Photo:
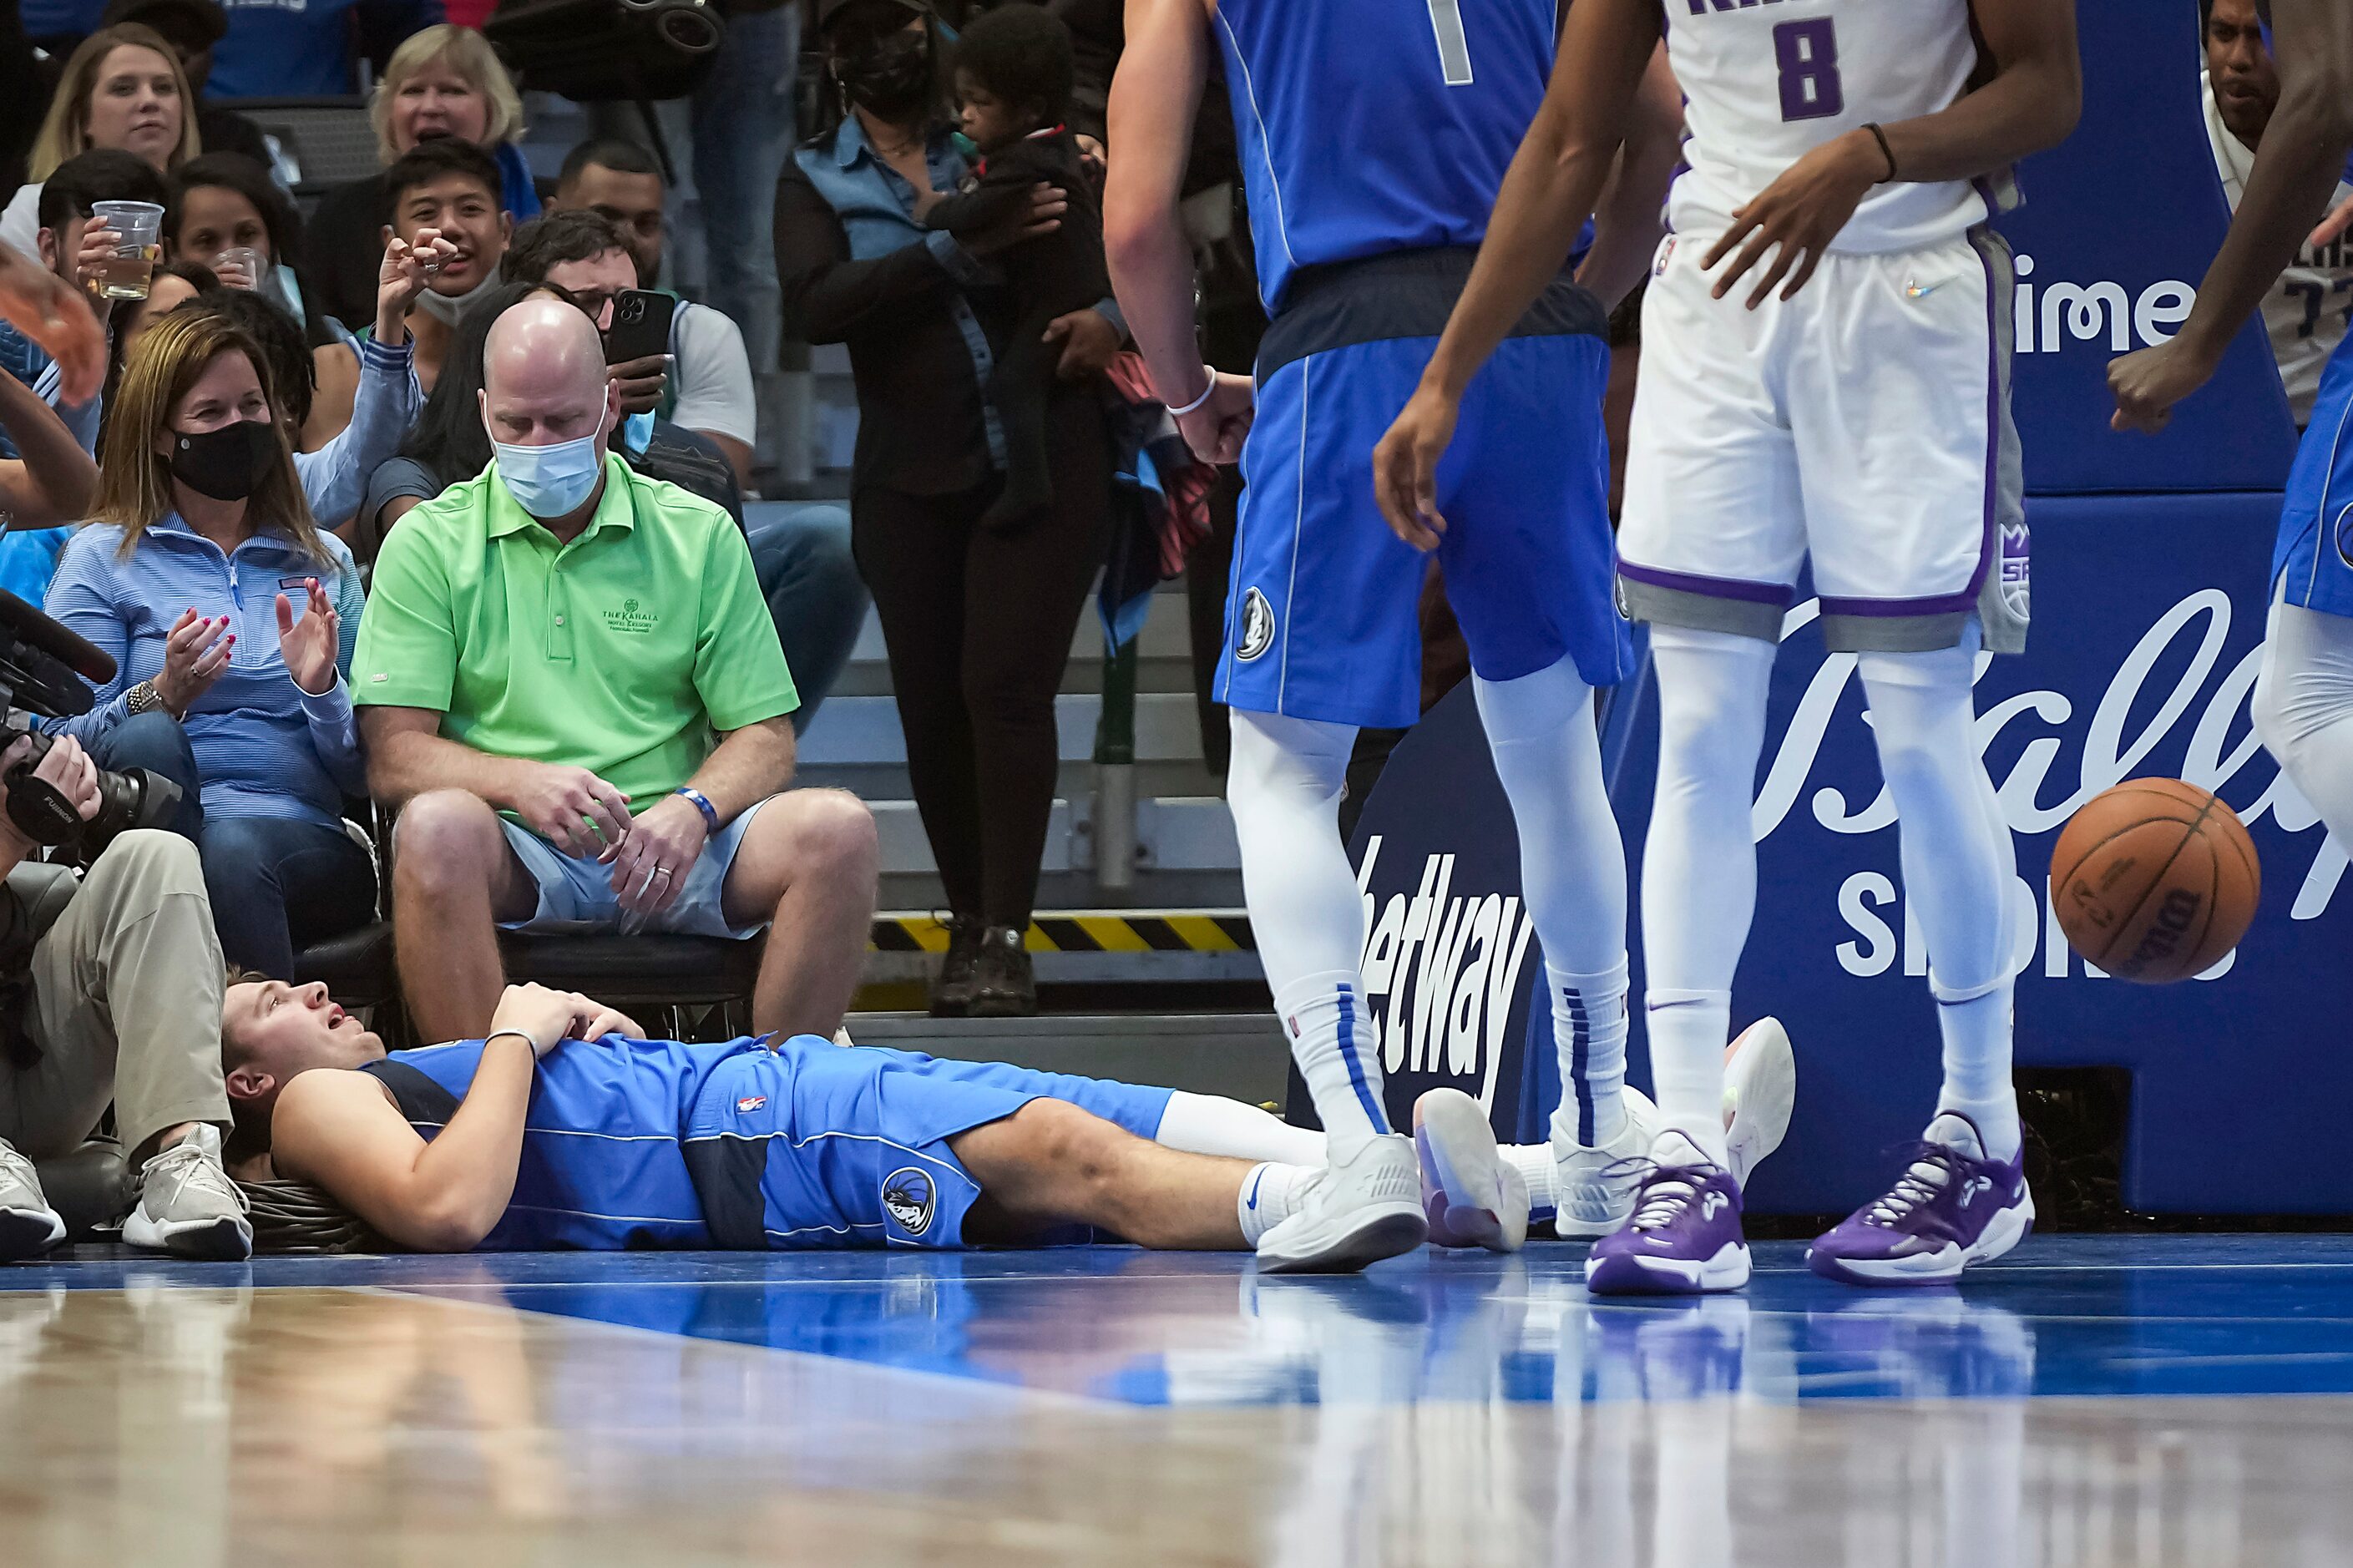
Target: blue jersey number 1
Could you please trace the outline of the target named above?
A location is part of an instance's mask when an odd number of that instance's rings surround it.
[[[1450,87],[1470,85],[1473,82],[1473,75],[1459,0],[1428,0],[1444,83]]]
[[[1784,122],[1838,116],[1843,110],[1843,95],[1838,68],[1834,21],[1827,17],[1781,23],[1772,30]]]

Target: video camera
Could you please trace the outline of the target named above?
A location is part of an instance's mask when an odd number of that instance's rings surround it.
[[[5,773],[7,817],[24,836],[47,847],[69,847],[83,860],[94,859],[119,834],[134,827],[160,827],[172,819],[183,795],[178,784],[148,770],[100,773],[100,805],[95,816],[85,822],[64,794],[32,772],[54,740],[31,725],[30,717],[62,718],[87,713],[92,705],[92,685],[112,681],[118,670],[114,658],[15,595],[0,589],[0,750],[24,733],[34,740],[33,753]]]

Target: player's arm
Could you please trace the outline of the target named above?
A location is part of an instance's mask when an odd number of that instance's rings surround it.
[[[1720,300],[1770,252],[1772,258],[1746,300],[1753,310],[1780,284],[1780,298],[1789,299],[1811,278],[1820,258],[1873,186],[1885,182],[1937,183],[1978,177],[2058,143],[2072,132],[2081,113],[2081,72],[2073,0],[1972,0],[1973,14],[1994,75],[1941,111],[1882,125],[1885,148],[1868,128],[1858,127],[1813,149],[1734,214],[1734,223],[1702,258],[1708,269],[1739,247],[1711,290]]]
[[[1546,95],[1506,174],[1474,267],[1416,392],[1374,453],[1374,479],[1377,501],[1395,532],[1419,549],[1434,549],[1445,525],[1435,508],[1435,471],[1451,440],[1463,388],[1559,270],[1617,163],[1631,106],[1660,41],[1658,0],[1577,0],[1567,14]]]
[[[2108,383],[2117,403],[2113,427],[2157,432],[2168,423],[2172,407],[2211,378],[2226,348],[2294,258],[2314,217],[2329,201],[2353,142],[2353,0],[2272,0],[2271,13],[2280,96],[2223,243],[2199,288],[2190,315],[2171,341],[2111,362]]]
[[[1199,100],[1211,65],[1212,46],[1203,0],[1127,0],[1126,41],[1112,86],[1107,114],[1111,149],[1103,206],[1106,258],[1118,304],[1163,400],[1172,410],[1194,405],[1176,420],[1193,451],[1209,462],[1238,461],[1254,403],[1249,378],[1213,372],[1202,362],[1196,333],[1194,261],[1179,218],[1179,202]]]
[[[567,1037],[636,1031],[627,1019],[582,996],[527,985],[507,988],[469,1091],[447,1126],[429,1142],[419,1136],[387,1099],[379,1082],[367,1074],[333,1070],[301,1073],[283,1087],[272,1116],[272,1165],[280,1175],[317,1184],[387,1239],[415,1251],[470,1251],[495,1226],[512,1197],[536,1060]]]
[[[1656,49],[1632,104],[1617,169],[1595,210],[1596,238],[1577,273],[1578,281],[1598,295],[1608,309],[1616,310],[1648,271],[1663,233],[1663,205],[1681,157],[1684,107],[1662,43]]]

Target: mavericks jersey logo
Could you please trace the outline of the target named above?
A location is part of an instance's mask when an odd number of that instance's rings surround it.
[[[1275,637],[1275,617],[1270,601],[1258,587],[1246,590],[1240,621],[1236,657],[1241,662],[1252,661],[1263,656],[1272,645]]]
[[[910,1237],[922,1237],[932,1222],[935,1205],[935,1188],[930,1174],[917,1168],[904,1167],[892,1173],[882,1182],[882,1204],[890,1215]]]

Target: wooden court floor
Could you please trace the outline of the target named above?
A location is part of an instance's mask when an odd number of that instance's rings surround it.
[[[1814,1279],[1780,1247],[1746,1295],[1683,1307],[1591,1304],[1577,1283],[1581,1247],[1543,1243],[1515,1260],[1420,1255],[1340,1281],[1256,1280],[1246,1259],[1096,1248],[978,1255],[658,1255],[261,1260],[251,1266],[187,1266],[96,1254],[0,1272],[0,1565],[491,1564],[1654,1564],[1660,1566],[2345,1563],[2353,1560],[2353,1237],[2042,1238],[1960,1291],[1866,1295]]]

